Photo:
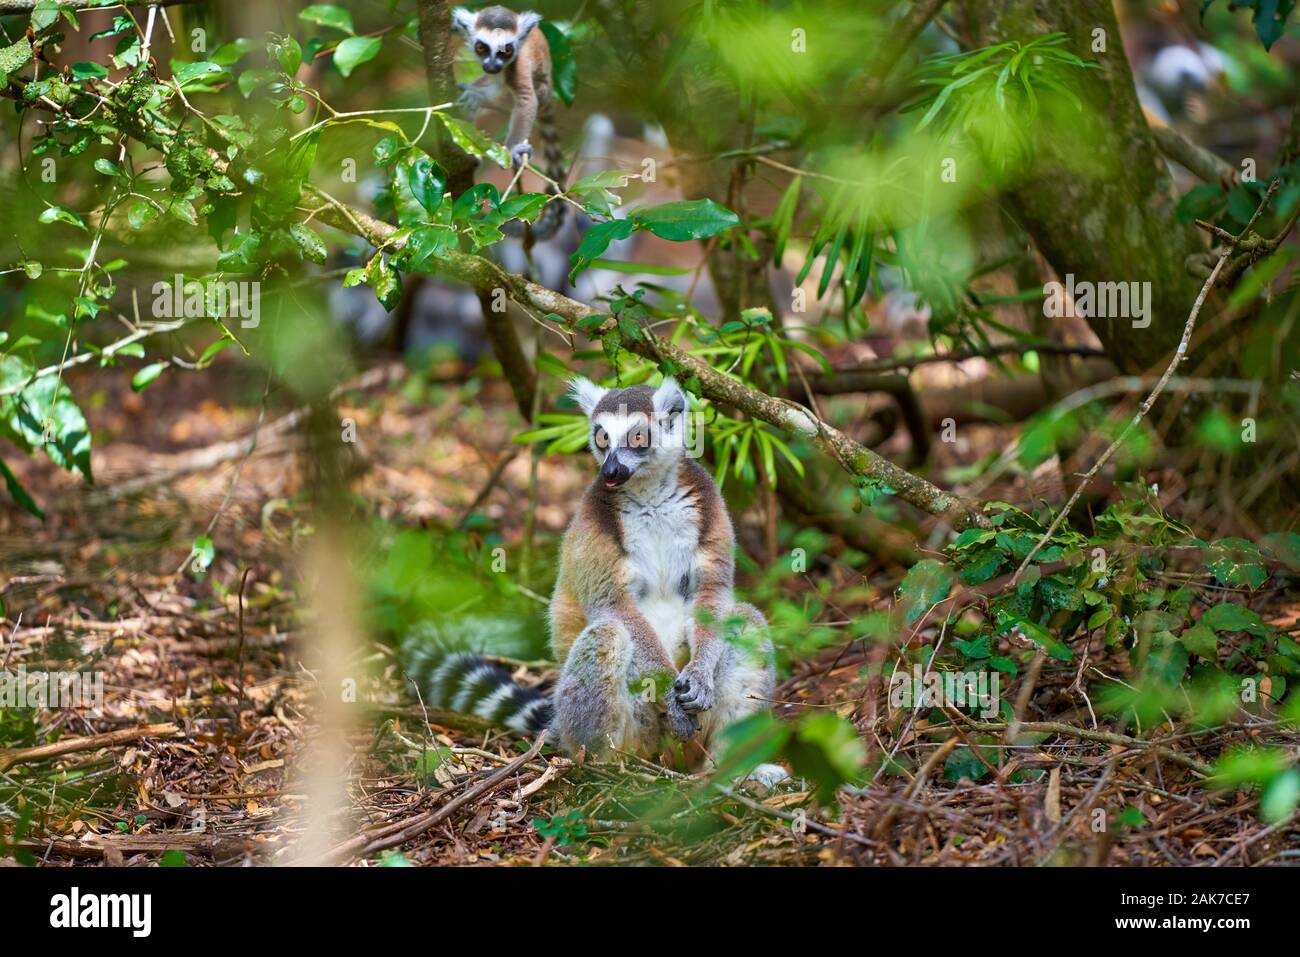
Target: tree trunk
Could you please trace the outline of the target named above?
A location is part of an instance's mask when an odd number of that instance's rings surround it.
[[[977,47],[1010,40],[1028,40],[1056,30],[1068,34],[1075,54],[1096,61],[1101,69],[1076,71],[1074,88],[1085,106],[1076,123],[1037,139],[1029,166],[1019,171],[1006,194],[1013,213],[1062,280],[1071,273],[1078,282],[1150,282],[1151,322],[1146,328],[1135,328],[1131,318],[1089,318],[1089,324],[1123,373],[1140,374],[1170,359],[1201,283],[1184,268],[1185,258],[1206,248],[1195,227],[1178,222],[1174,215],[1177,201],[1171,178],[1140,108],[1110,0],[964,0],[965,18]],[[1105,52],[1093,52],[1094,42],[1104,40]]]

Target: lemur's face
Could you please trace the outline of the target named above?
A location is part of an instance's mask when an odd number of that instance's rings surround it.
[[[485,72],[491,74],[499,73],[515,58],[517,51],[517,38],[514,31],[493,29],[475,31],[472,43],[474,53],[478,57]]]
[[[542,19],[540,15],[531,11],[517,14],[504,6],[493,5],[474,13],[462,7],[452,9],[453,26],[466,35],[470,46],[487,74],[498,74],[515,59],[530,32]]]
[[[639,473],[657,470],[683,456],[685,396],[673,380],[667,379],[658,389],[648,386],[636,386],[623,389],[604,389],[584,379],[577,379],[574,384],[574,394],[590,421],[590,448],[599,467],[599,479],[606,489],[618,489]]]

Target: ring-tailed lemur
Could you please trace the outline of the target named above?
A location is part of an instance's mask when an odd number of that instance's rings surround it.
[[[682,740],[696,738],[706,753],[720,729],[766,706],[774,687],[772,649],[763,615],[752,605],[737,603],[733,592],[734,532],[724,501],[707,470],[685,454],[686,395],[671,378],[659,385],[608,390],[578,377],[572,392],[590,421],[590,447],[599,469],[564,537],[557,580],[550,605],[551,643],[563,670],[550,698],[516,685],[506,670],[465,653],[423,665],[429,697],[434,704],[483,716],[523,732],[550,728],[565,751],[657,753],[667,732]],[[786,776],[782,768],[765,764],[753,775],[769,783]]]
[[[536,28],[543,18],[535,12],[517,13],[497,4],[475,12],[462,7],[453,8],[453,25],[465,34],[469,46],[482,65],[484,75],[464,86],[460,104],[471,118],[509,91],[512,101],[506,144],[516,167],[527,161],[534,152],[529,139],[535,122],[542,140],[543,169],[554,183],[563,184],[568,173],[560,143],[552,102],[552,63],[549,45],[542,31]],[[545,206],[538,218],[528,229],[534,240],[546,239],[554,234],[563,221],[565,203],[553,201]],[[556,185],[548,184],[546,191],[554,195],[558,192]]]

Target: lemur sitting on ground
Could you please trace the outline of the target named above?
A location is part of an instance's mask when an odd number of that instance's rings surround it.
[[[506,670],[466,652],[439,659],[436,651],[412,649],[412,667],[434,705],[474,713],[520,731],[534,732],[548,727],[564,751],[586,750],[599,755],[613,750],[657,756],[667,733],[688,743],[683,750],[696,762],[711,750],[718,730],[766,706],[774,687],[772,649],[763,615],[752,605],[736,603],[733,590],[734,532],[723,500],[709,473],[686,453],[686,396],[671,378],[659,385],[608,390],[579,377],[573,384],[573,395],[590,420],[590,447],[599,469],[563,539],[558,576],[550,606],[551,644],[562,671],[551,698],[515,684]],[[782,768],[765,764],[752,775],[769,784],[786,776]]]

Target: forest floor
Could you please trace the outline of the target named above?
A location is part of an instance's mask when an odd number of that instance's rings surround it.
[[[311,828],[308,756],[318,742],[318,686],[297,592],[293,551],[309,534],[288,404],[245,371],[220,363],[206,376],[167,375],[137,396],[119,372],[85,372],[76,391],[103,395],[89,412],[96,439],[94,489],[42,465],[25,464],[25,484],[42,492],[46,523],[8,511],[0,519],[0,597],[5,602],[0,657],[10,670],[98,669],[105,675],[102,710],[13,710],[0,715],[0,863],[207,864],[269,863],[293,860],[295,840]],[[1022,675],[1005,695],[1026,697],[1037,717],[1071,723],[976,751],[992,763],[980,782],[944,774],[944,760],[974,734],[888,709],[879,683],[864,676],[885,651],[859,642],[829,647],[796,664],[777,690],[779,716],[824,707],[854,719],[872,752],[910,757],[908,768],[840,791],[837,808],[820,807],[800,779],[766,791],[754,783],[727,788],[641,760],[575,763],[506,734],[427,711],[411,694],[388,647],[366,640],[355,651],[373,677],[361,691],[366,714],[347,737],[347,804],[334,822],[328,860],[360,865],[453,864],[1255,864],[1300,861],[1296,824],[1264,827],[1253,795],[1207,788],[1201,768],[1228,743],[1251,740],[1263,725],[1244,723],[1153,744],[1171,730],[1149,727],[1138,741],[1111,738],[1081,711],[1073,665]],[[356,420],[362,466],[354,488],[381,518],[399,526],[454,525],[467,513],[510,447],[512,399],[499,381],[488,381],[470,407],[460,391],[381,367],[366,382],[392,385],[345,392],[340,414]],[[555,540],[586,480],[585,462],[576,456],[541,459],[532,522],[538,539]],[[530,456],[509,460],[480,506],[512,542],[524,535]],[[882,561],[867,569],[873,587],[847,592],[836,612],[850,616],[887,603],[904,568]],[[194,538],[207,534],[215,541],[216,560],[201,576],[188,569]],[[1119,652],[1093,651],[1090,667],[1120,675],[1128,665]],[[1273,599],[1265,617],[1293,626],[1300,610]],[[764,530],[742,521],[741,540],[760,548]],[[992,428],[979,441],[996,450],[1005,438]],[[1097,829],[1100,808],[1119,820]],[[239,440],[260,436],[252,456]]]

